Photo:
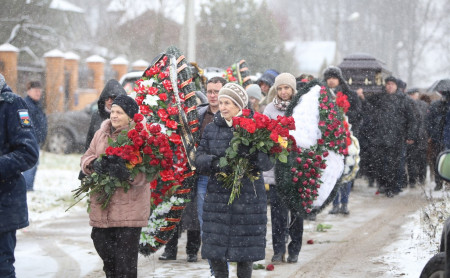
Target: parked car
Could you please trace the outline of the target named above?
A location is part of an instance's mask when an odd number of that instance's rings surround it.
[[[84,147],[92,115],[98,109],[96,101],[88,105],[82,111],[72,111],[53,113],[48,116],[48,123],[49,129],[47,138],[44,149],[50,152],[57,153],[69,153],[76,152],[80,153],[85,151]],[[119,81],[127,92],[128,94],[132,92],[136,81],[141,78],[143,71],[133,71],[122,76]],[[208,98],[201,92],[195,92],[199,103],[206,103]]]
[[[50,152],[57,153],[61,153],[84,152],[84,146],[92,114],[98,110],[97,101],[96,101],[86,106],[83,110],[52,113],[48,115],[48,133],[44,149]]]
[[[423,269],[421,273],[420,278],[437,278],[450,277],[450,216],[444,223],[439,250],[439,253],[435,254],[426,264]],[[450,150],[445,150],[439,154],[436,163],[437,174],[445,181],[450,182]]]

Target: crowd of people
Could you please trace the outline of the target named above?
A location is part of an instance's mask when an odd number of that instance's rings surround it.
[[[245,88],[235,83],[228,83],[223,77],[214,77],[206,81],[204,92],[208,102],[197,107],[200,135],[195,161],[198,178],[192,199],[185,210],[181,223],[158,260],[177,260],[178,237],[187,229],[187,262],[197,262],[199,250],[203,259],[208,259],[213,277],[229,277],[229,262],[237,262],[237,277],[252,277],[253,262],[266,258],[267,204],[270,204],[271,213],[273,254],[271,261],[275,263],[297,263],[302,244],[304,219],[294,211],[290,211],[282,201],[276,189],[280,180],[275,178],[274,166],[265,153],[249,153],[249,147],[239,149],[239,154],[247,158],[261,177],[253,182],[244,176],[241,194],[232,204],[228,204],[230,190],[224,187],[215,174],[232,170],[228,167],[221,167],[219,162],[233,137],[232,118],[241,115],[244,108],[264,114],[272,119],[282,116],[299,89],[315,77],[304,74],[298,76],[269,69],[263,73],[255,83]],[[417,88],[408,89],[405,82],[392,76],[385,78],[382,93],[368,94],[361,89],[351,90],[338,67],[330,66],[323,73],[322,84],[328,87],[334,96],[340,92],[348,98],[350,106],[345,115],[351,127],[351,134],[359,141],[361,158],[359,175],[368,179],[370,187],[377,186],[379,192],[390,198],[400,193],[406,187],[414,188],[425,183],[428,164],[432,173],[435,159],[439,152],[450,147],[450,90],[439,90],[442,98],[432,103],[429,96],[420,94]],[[129,183],[131,189],[127,192],[119,191],[114,194],[111,206],[104,210],[91,198],[90,222],[94,246],[103,261],[106,277],[136,277],[140,229],[146,226],[151,211],[147,201],[150,197],[150,188],[142,175],[130,180],[130,174],[122,160],[98,159],[106,150],[108,140],[115,140],[121,131],[130,127],[134,114],[139,112],[138,106],[116,80],[109,80],[98,99],[98,112],[93,114],[86,143],[86,151],[81,160],[80,179],[95,172],[109,174]],[[42,91],[40,81],[30,81],[27,85],[27,97],[23,99],[13,93],[0,73],[0,118],[4,124],[0,128],[0,195],[1,203],[11,205],[0,211],[0,277],[14,277],[14,253],[16,230],[28,226],[26,191],[32,191],[38,163],[39,149],[47,136],[47,121],[40,102]],[[338,182],[339,189],[329,214],[350,215],[348,204],[354,180]],[[442,190],[443,182],[435,176],[436,190]],[[131,193],[139,198],[132,201],[124,196]],[[308,220],[315,220],[314,214]]]

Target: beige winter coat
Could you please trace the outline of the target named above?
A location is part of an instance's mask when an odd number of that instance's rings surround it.
[[[149,184],[146,180],[144,174],[140,173],[135,178],[133,182],[130,182],[131,186],[126,194],[120,187],[115,192],[108,207],[104,209],[101,208],[101,203],[96,202],[96,196],[90,196],[91,210],[89,214],[90,220],[89,224],[94,227],[102,228],[117,227],[143,227],[147,226],[148,220],[150,213],[150,188]],[[111,122],[108,118],[102,124],[100,128],[95,134],[88,149],[81,159],[81,167],[83,172],[89,176],[92,172],[91,167],[88,167],[94,160],[104,153],[108,145],[108,138],[116,139],[119,133],[123,130],[128,128],[128,126],[118,129],[111,134]]]

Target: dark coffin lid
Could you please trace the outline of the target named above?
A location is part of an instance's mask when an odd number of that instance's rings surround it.
[[[343,62],[337,66],[344,71],[347,70],[353,70],[362,69],[369,70],[377,72],[381,71],[383,72],[390,73],[390,71],[386,69],[383,62],[379,60],[368,54],[362,53],[355,53],[357,54],[352,54],[344,58]]]

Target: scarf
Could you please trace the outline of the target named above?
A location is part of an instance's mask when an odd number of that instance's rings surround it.
[[[286,101],[284,101],[280,99],[277,97],[276,96],[273,100],[273,101],[275,108],[281,111],[286,111],[286,110],[290,103],[290,100]]]

